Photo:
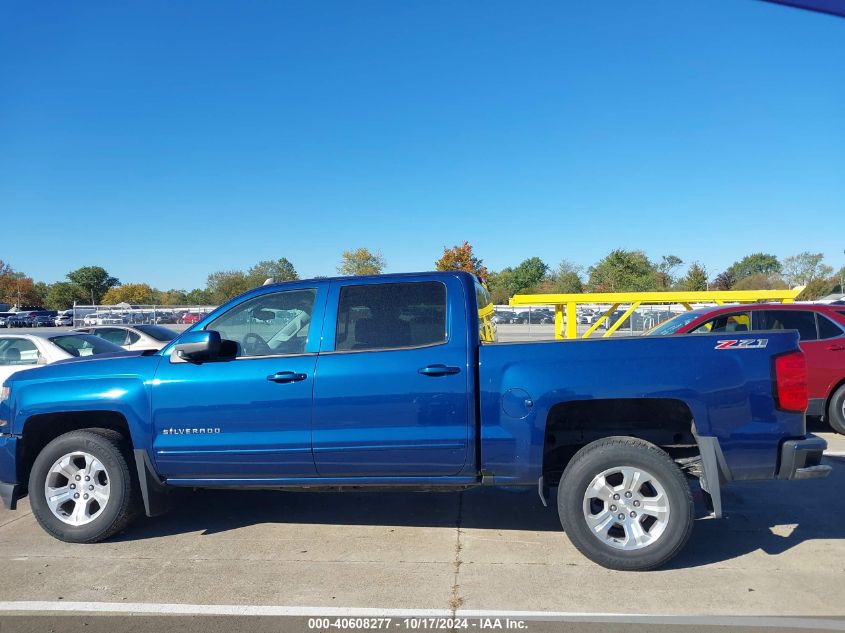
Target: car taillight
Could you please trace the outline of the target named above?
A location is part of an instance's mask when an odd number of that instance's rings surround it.
[[[775,371],[775,392],[778,408],[789,411],[805,411],[808,405],[808,380],[806,360],[802,352],[798,351],[775,357],[774,361]]]

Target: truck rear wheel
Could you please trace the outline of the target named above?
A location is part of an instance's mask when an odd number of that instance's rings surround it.
[[[651,443],[633,437],[609,437],[594,442],[580,449],[566,467],[558,489],[558,511],[565,531],[577,549],[589,559],[609,569],[636,571],[649,570],[665,564],[682,549],[691,534],[694,518],[694,505],[690,489],[684,475],[667,453]]]
[[[69,432],[53,440],[39,453],[32,467],[28,487],[32,511],[42,528],[57,539],[74,543],[92,543],[101,541],[125,528],[138,512],[140,496],[123,438],[119,433],[105,429],[90,429]]]

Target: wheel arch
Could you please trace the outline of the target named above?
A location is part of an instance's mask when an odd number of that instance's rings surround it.
[[[823,411],[823,417],[826,422],[829,423],[828,416],[831,404],[832,404],[834,394],[841,388],[845,385],[845,377],[837,383],[833,385],[825,399],[825,403]]]
[[[36,414],[27,418],[22,430],[21,437],[18,443],[17,468],[18,481],[26,482],[35,459],[45,446],[58,437],[72,431],[98,428],[111,430],[119,433],[126,438],[127,442],[131,442],[131,433],[129,423],[125,415],[118,411],[106,409],[63,411]]]
[[[624,436],[635,437],[661,447],[676,459],[693,458],[700,454],[692,410],[684,400],[673,398],[650,397],[646,398],[614,398],[564,401],[555,404],[549,408],[545,424],[542,475],[546,484],[555,485],[568,462],[580,448],[594,441],[611,436]]]

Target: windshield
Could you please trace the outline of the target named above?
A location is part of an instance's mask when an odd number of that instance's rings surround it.
[[[687,312],[668,320],[646,332],[646,335],[650,336],[657,335],[669,335],[677,333],[677,331],[700,316],[700,313],[691,312]]]
[[[122,348],[96,336],[83,334],[68,335],[56,336],[48,339],[54,344],[69,354],[75,357],[87,356],[124,351]]]
[[[174,331],[164,327],[153,325],[135,325],[135,329],[150,337],[160,341],[169,341],[175,339],[178,334]]]

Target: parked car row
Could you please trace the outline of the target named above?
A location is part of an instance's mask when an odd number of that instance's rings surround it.
[[[57,312],[45,310],[32,310],[34,311],[11,312],[0,313],[0,328],[48,327],[53,326]]]
[[[493,322],[497,324],[552,324],[556,321],[554,311],[548,308],[536,308],[526,311],[496,310],[492,317]],[[640,333],[674,317],[678,313],[667,310],[650,310],[648,311],[634,311],[622,325],[626,329],[630,328]],[[623,317],[625,310],[616,310],[602,320],[606,310],[601,308],[583,308],[579,306],[577,313],[577,324],[593,326],[597,321],[601,321],[599,327],[606,329],[611,327]]]
[[[182,324],[191,325],[197,322],[208,313],[211,309],[137,310],[122,310],[102,309],[96,310],[81,308],[83,309],[60,311],[37,310],[16,312],[0,312],[0,328],[49,327],[59,327],[143,324],[158,325]]]
[[[94,326],[103,325],[120,325],[143,324],[159,325],[174,324],[193,324],[199,321],[208,312],[195,310],[153,311],[149,310],[129,311],[103,310],[99,311],[93,311],[81,317],[77,314],[75,323],[71,316],[72,325]]]

